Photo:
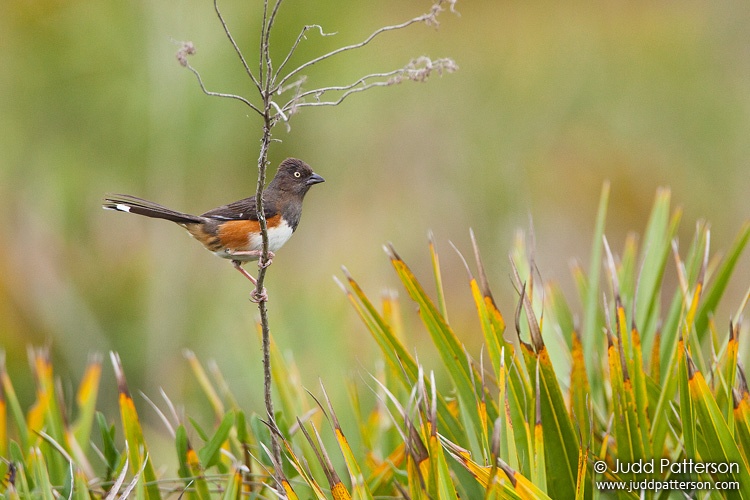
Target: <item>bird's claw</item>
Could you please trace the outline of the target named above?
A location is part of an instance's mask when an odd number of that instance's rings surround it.
[[[268,267],[272,264],[275,254],[269,250],[267,256],[267,260],[264,259],[262,253],[259,257],[258,264],[259,269],[264,269]]]
[[[250,301],[254,303],[266,302],[268,301],[268,297],[266,289],[264,287],[259,294],[256,288],[251,292],[250,297]]]

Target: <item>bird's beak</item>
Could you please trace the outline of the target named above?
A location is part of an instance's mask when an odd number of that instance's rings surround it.
[[[306,185],[310,186],[319,183],[325,182],[325,179],[319,175],[315,173],[314,173],[306,180]]]

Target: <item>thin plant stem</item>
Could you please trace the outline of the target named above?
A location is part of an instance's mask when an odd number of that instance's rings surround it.
[[[386,32],[402,29],[419,22],[423,22],[431,16],[428,14],[424,14],[399,24],[382,27],[376,30],[363,41],[336,49],[327,53],[302,64],[283,77],[275,87],[277,89],[285,84],[291,78],[298,74],[305,69],[315,64],[344,52],[361,48],[367,45],[380,35]]]
[[[260,66],[261,66],[260,91],[263,102],[263,129],[260,152],[258,159],[258,176],[256,192],[256,207],[262,240],[262,255],[259,261],[264,264],[260,265],[256,284],[255,295],[259,297],[265,296],[264,283],[267,268],[265,264],[268,260],[269,254],[269,242],[267,224],[263,203],[263,194],[265,187],[268,162],[268,152],[272,139],[272,129],[275,121],[272,117],[272,95],[270,91],[272,74],[272,69],[269,44],[270,40],[270,32],[277,12],[282,0],[277,0],[270,17],[267,21],[268,7],[268,0],[264,0],[263,28],[261,35]],[[261,326],[264,379],[264,399],[269,425],[273,428],[270,434],[271,444],[271,450],[275,463],[282,464],[281,449],[277,435],[278,429],[276,424],[272,393],[272,381],[270,351],[270,329],[267,311],[267,300],[260,300],[258,304]]]
[[[209,91],[205,86],[200,73],[193,67],[189,63],[185,66],[195,75],[202,90],[206,95],[210,96],[227,98],[237,100],[243,103],[262,116],[264,114],[260,109],[247,99],[239,95]]]
[[[260,83],[250,69],[248,64],[241,50],[232,36],[227,24],[224,19],[218,5],[218,0],[214,0],[214,9],[226,35],[238,56],[246,72],[260,92],[261,88]]]
[[[336,33],[325,33],[320,25],[314,24],[313,25],[305,25],[299,34],[296,39],[285,58],[279,66],[274,76],[274,80],[277,80],[283,69],[291,58],[295,52],[297,48],[305,37],[306,32],[316,27],[319,31],[321,36],[330,36]],[[283,94],[283,87],[281,90]]]
[[[405,67],[390,71],[365,75],[351,84],[339,86],[332,86],[300,92],[297,84],[298,92],[277,112],[285,121],[288,115],[294,114],[299,108],[321,106],[334,106],[338,105],[351,95],[376,87],[383,87],[398,84],[405,80],[420,81],[425,81],[433,71],[440,73],[456,71],[457,67],[451,59],[438,59],[433,61],[424,56],[412,61]],[[323,101],[319,100],[323,95],[330,92],[344,92],[335,100]],[[307,96],[315,96],[315,102],[301,102]],[[380,81],[367,81],[380,78]],[[278,93],[282,93],[287,89],[283,89]]]
[[[270,54],[270,34],[279,9],[282,2],[282,0],[276,0],[276,2],[269,18],[267,26],[264,31],[264,54],[266,69],[265,93],[272,94],[271,89],[274,83],[275,75],[274,77],[272,60]]]
[[[264,400],[269,424],[274,429],[271,433],[271,450],[276,463],[281,463],[281,448],[276,434],[277,430],[272,394],[272,385],[270,351],[270,330],[267,312],[267,304],[265,300],[261,300],[258,304],[261,325],[264,378]],[[272,124],[269,113],[271,109],[267,108],[264,123],[260,154],[258,160],[258,166],[259,174],[256,195],[256,205],[262,237],[262,253],[261,262],[266,262],[268,258],[267,222],[265,217],[262,196],[265,184],[265,179],[268,163],[268,151],[271,141],[271,132]],[[264,283],[267,267],[260,265],[255,292],[257,296],[262,295],[264,288]]]

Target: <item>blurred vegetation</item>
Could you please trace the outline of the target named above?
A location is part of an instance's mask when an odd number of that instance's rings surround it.
[[[686,252],[672,246],[682,212],[672,208],[669,190],[658,191],[642,243],[630,238],[621,256],[613,254],[604,234],[609,186],[604,184],[594,233],[590,271],[573,270],[586,314],[582,326],[574,323],[569,300],[556,285],[538,280],[533,248],[521,237],[512,248],[513,283],[519,293],[512,333],[495,301],[475,237],[471,232],[473,259],[463,259],[484,345],[477,358],[467,351],[464,340],[449,323],[439,255],[430,237],[435,300],[391,244],[385,248],[394,270],[440,358],[429,371],[404,344],[415,332],[405,328],[400,303],[391,293],[376,303],[345,268],[339,285],[378,347],[384,362],[346,382],[348,406],[330,398],[322,380],[317,388],[303,389],[297,364],[284,359],[273,341],[269,348],[278,411],[274,421],[242,409],[215,362],[204,366],[191,350],[184,353],[196,384],[205,395],[203,406],[215,416],[208,426],[196,421],[162,391],[155,400],[142,395],[171,440],[175,467],[168,467],[146,436],[118,353],[109,353],[117,382],[119,425],[97,410],[102,358],[91,357],[73,403],[60,391],[47,349],[30,349],[29,356],[36,384],[36,400],[29,409],[22,408],[2,358],[0,368],[0,498],[130,498],[309,498],[337,500],[387,498],[456,500],[460,498],[484,499],[612,498],[606,480],[627,486],[616,498],[662,498],[666,497],[747,498],[750,494],[750,392],[739,351],[742,318],[750,290],[738,306],[724,334],[713,321],[740,256],[750,240],[750,224],[745,224],[723,259],[710,250],[710,229],[699,223]],[[664,288],[664,270],[674,262],[681,286],[671,293]],[[284,453],[269,450],[272,429]],[[646,464],[643,471],[618,465]],[[354,418],[342,426],[338,414]],[[693,469],[694,462],[715,467]],[[114,396],[114,386],[100,392]]]
[[[272,332],[281,350],[296,357],[304,386],[323,378],[334,400],[342,373],[372,368],[376,349],[330,278],[345,263],[368,290],[397,284],[379,253],[383,242],[393,240],[405,258],[422,252],[428,228],[434,230],[439,247],[465,241],[469,226],[483,236],[486,265],[500,303],[515,301],[506,254],[516,228],[534,219],[538,265],[544,277],[574,290],[567,268],[572,256],[588,257],[596,204],[603,179],[613,181],[607,234],[614,249],[624,247],[627,229],[644,227],[655,188],[669,184],[688,221],[704,217],[713,223],[712,247],[727,248],[749,213],[750,61],[747,34],[750,5],[734,0],[713,4],[701,2],[618,3],[459,1],[460,17],[445,15],[439,30],[423,27],[397,34],[360,53],[310,70],[309,78],[324,84],[347,82],[365,71],[398,66],[416,54],[454,57],[461,71],[424,85],[408,84],[355,97],[339,108],[304,111],[271,152],[275,162],[292,155],[306,159],[328,182],[308,197],[300,230],[275,260],[268,277]],[[200,212],[254,192],[259,122],[239,104],[203,96],[191,75],[174,61],[175,40],[192,40],[199,51],[192,61],[212,89],[243,92],[249,85],[207,1],[97,2],[90,0],[6,0],[0,8],[0,201],[5,230],[0,240],[0,338],[10,373],[26,373],[26,345],[49,343],[57,371],[80,381],[89,353],[117,349],[129,369],[129,383],[152,396],[161,387],[188,406],[202,395],[187,374],[182,348],[191,348],[200,359],[216,358],[244,408],[261,408],[260,355],[246,283],[226,263],[209,255],[176,226],[104,212],[98,208],[104,192],[128,192],[186,211]],[[279,48],[290,42],[303,24],[319,24],[336,37],[310,37],[299,53],[300,60],[366,36],[375,28],[423,12],[422,2],[309,2],[289,0],[279,18]],[[442,265],[455,330],[478,332],[459,259],[445,251]],[[224,12],[243,48],[255,46],[259,4],[226,2]],[[743,260],[728,293],[740,298],[747,284],[748,267]],[[31,378],[15,377],[18,396],[30,404],[34,390]],[[409,339],[425,364],[435,355],[425,338]],[[481,334],[464,339],[470,351],[480,346]],[[694,231],[685,223],[678,234],[688,242]],[[431,270],[425,261],[413,271],[427,277]],[[104,394],[102,404],[115,408],[116,399]],[[147,427],[156,419],[142,411]],[[115,383],[105,370],[103,384]],[[735,311],[719,311],[722,320]]]

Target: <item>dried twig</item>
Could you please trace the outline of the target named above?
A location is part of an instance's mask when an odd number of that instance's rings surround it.
[[[281,108],[280,114],[285,121],[300,108],[319,106],[335,106],[339,104],[352,94],[364,91],[376,87],[383,87],[399,84],[406,80],[418,82],[425,82],[434,71],[441,75],[445,72],[450,73],[459,69],[452,59],[445,58],[434,61],[426,57],[421,57],[411,61],[404,67],[399,69],[381,73],[375,73],[363,76],[351,84],[342,86],[332,86],[299,92]],[[336,100],[322,101],[323,95],[330,92],[343,92]],[[304,97],[314,96],[315,101],[309,102],[304,101]]]
[[[361,42],[349,45],[336,49],[302,64],[295,69],[291,71],[279,81],[275,88],[277,89],[283,86],[288,80],[307,68],[313,65],[333,57],[339,54],[364,47],[370,43],[376,38],[384,33],[403,29],[417,23],[424,23],[435,26],[437,23],[436,19],[438,14],[442,11],[442,4],[447,2],[444,0],[438,0],[432,7],[430,12],[421,15],[399,24],[386,26],[380,28],[376,30]],[[448,0],[453,12],[456,0]]]
[[[227,24],[223,17],[218,5],[218,0],[214,0],[214,10],[223,28],[226,35],[238,56],[248,76],[252,80],[259,92],[263,90],[260,83],[251,70],[241,50],[232,36]]]

